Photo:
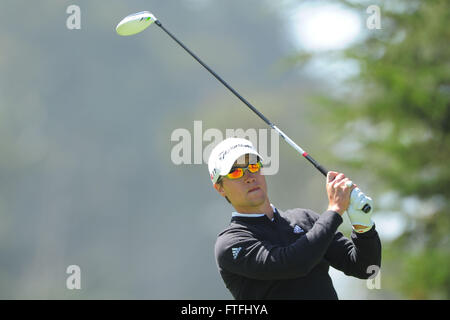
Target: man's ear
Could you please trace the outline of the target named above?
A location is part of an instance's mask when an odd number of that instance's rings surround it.
[[[227,202],[231,204],[231,202],[228,198],[226,194],[225,190],[223,186],[223,182],[221,183],[217,183],[213,185],[217,192],[223,197],[227,200]]]
[[[220,183],[215,183],[213,186],[216,190],[218,192],[223,196],[225,196],[226,195],[222,183],[218,184]]]

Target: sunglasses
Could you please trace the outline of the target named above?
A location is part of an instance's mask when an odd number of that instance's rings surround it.
[[[262,167],[262,164],[259,160],[258,162],[254,164],[250,164],[246,167],[236,167],[231,169],[231,171],[225,176],[232,180],[241,178],[244,174],[246,170],[251,171],[249,172],[254,173],[259,172]]]

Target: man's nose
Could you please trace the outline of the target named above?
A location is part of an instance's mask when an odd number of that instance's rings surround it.
[[[249,170],[245,170],[244,175],[244,179],[246,183],[250,183],[254,181],[256,179],[255,177],[255,173],[251,173]]]

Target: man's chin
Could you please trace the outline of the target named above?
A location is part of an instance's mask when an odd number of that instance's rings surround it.
[[[251,192],[247,194],[247,198],[248,202],[252,203],[252,205],[259,205],[264,204],[265,200],[266,202],[266,197],[263,191],[261,190],[256,190],[258,191]]]

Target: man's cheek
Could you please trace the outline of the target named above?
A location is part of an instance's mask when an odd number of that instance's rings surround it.
[[[236,199],[238,201],[243,201],[241,200],[245,199],[245,192],[241,191],[235,190],[233,194],[235,200]]]
[[[258,177],[258,181],[257,179],[259,185],[261,185],[261,186],[265,191],[267,188],[266,181],[264,176],[263,175],[259,175]]]

